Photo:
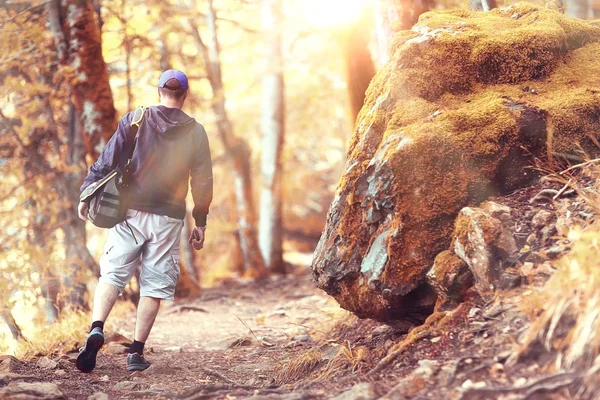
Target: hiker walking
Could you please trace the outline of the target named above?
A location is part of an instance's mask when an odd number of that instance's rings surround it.
[[[96,185],[118,166],[128,149],[130,126],[138,128],[128,164],[131,178],[127,195],[126,219],[110,229],[100,262],[101,275],[94,297],[91,329],[75,364],[80,371],[89,372],[95,368],[97,353],[104,343],[103,327],[111,309],[140,264],[140,294],[134,336],[127,359],[128,371],[145,370],[150,364],[143,356],[144,346],[155,320],[161,300],[173,300],[176,284],[179,277],[179,241],[186,210],[185,201],[191,176],[191,187],[194,203],[193,215],[196,225],[189,240],[196,251],[203,248],[207,216],[213,193],[212,167],[208,138],[203,126],[181,110],[188,93],[188,79],[182,71],[168,69],[160,77],[158,84],[159,105],[149,107],[142,111],[141,121],[134,121],[134,112],[127,113],[119,123],[116,131],[101,153],[97,162],[93,164],[81,188],[82,192],[91,185]],[[86,220],[91,216],[89,201],[81,201],[78,208],[79,218]]]

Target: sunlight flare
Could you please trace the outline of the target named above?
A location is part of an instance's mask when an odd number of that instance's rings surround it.
[[[301,6],[303,17],[313,25],[317,27],[335,27],[343,25],[356,20],[371,7],[372,0],[301,0]]]

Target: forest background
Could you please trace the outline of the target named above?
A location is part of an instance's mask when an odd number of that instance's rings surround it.
[[[177,293],[178,297],[193,296],[219,279],[236,275],[254,278],[273,273],[300,273],[291,266],[303,258],[307,265],[324,225],[326,213],[345,165],[347,145],[370,78],[387,57],[387,47],[395,30],[410,28],[422,11],[466,6],[456,1],[417,1],[253,0],[85,1],[54,0],[41,2],[0,0],[0,318],[0,352],[14,352],[17,337],[25,337],[73,312],[86,312],[98,272],[97,260],[101,254],[106,232],[78,220],[75,212],[81,183],[91,163],[115,129],[118,118],[139,105],[157,104],[156,83],[162,70],[176,68],[187,72],[192,91],[183,109],[203,124],[209,134],[214,168],[215,194],[209,217],[207,242],[203,251],[195,253],[186,245],[190,219],[182,234],[182,277]],[[566,4],[552,2],[546,6],[564,8],[571,17],[600,18],[600,3],[578,0]],[[136,302],[137,292],[135,278],[123,300]],[[389,15],[400,6],[411,17],[389,20]]]

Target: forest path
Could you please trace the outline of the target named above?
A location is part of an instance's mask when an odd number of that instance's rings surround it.
[[[96,370],[89,374],[80,373],[68,359],[59,361],[58,367],[51,369],[40,368],[34,364],[28,364],[27,370],[17,372],[34,376],[39,380],[58,384],[61,391],[69,398],[82,399],[99,392],[106,393],[110,398],[233,398],[249,397],[258,389],[272,385],[278,362],[310,347],[313,343],[313,337],[347,316],[334,300],[314,287],[309,274],[270,277],[260,281],[228,280],[214,288],[206,289],[199,298],[163,305],[146,346],[145,357],[154,364],[147,371],[131,373],[126,370],[125,338],[132,338],[135,318],[133,313],[126,319],[118,321],[109,319],[106,328],[107,342],[99,354]],[[191,395],[195,387],[212,388],[210,397]],[[77,354],[69,354],[69,360],[73,361]]]

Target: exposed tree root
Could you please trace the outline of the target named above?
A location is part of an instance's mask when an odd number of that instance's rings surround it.
[[[428,317],[424,324],[412,330],[404,340],[390,349],[390,353],[385,357],[371,370],[365,376],[370,377],[382,371],[390,365],[408,348],[415,343],[422,339],[436,336],[445,331],[445,327],[457,317],[462,314],[462,312],[466,307],[464,303],[459,305],[456,309],[450,312],[436,312]]]
[[[498,395],[504,393],[512,393],[517,394],[522,392],[523,396],[519,398],[525,400],[529,398],[533,395],[541,391],[550,391],[562,388],[571,385],[577,380],[583,377],[586,373],[568,372],[561,372],[552,375],[546,376],[528,384],[520,386],[498,387],[486,387],[476,388],[472,387],[464,390],[458,400],[480,399],[489,398],[497,398]]]
[[[214,399],[215,397],[220,395],[234,398],[237,397],[248,397],[252,395],[287,394],[291,392],[290,391],[278,389],[263,388],[257,387],[249,387],[246,389],[241,388],[231,385],[202,385],[190,390],[178,397],[183,400],[195,400]]]

